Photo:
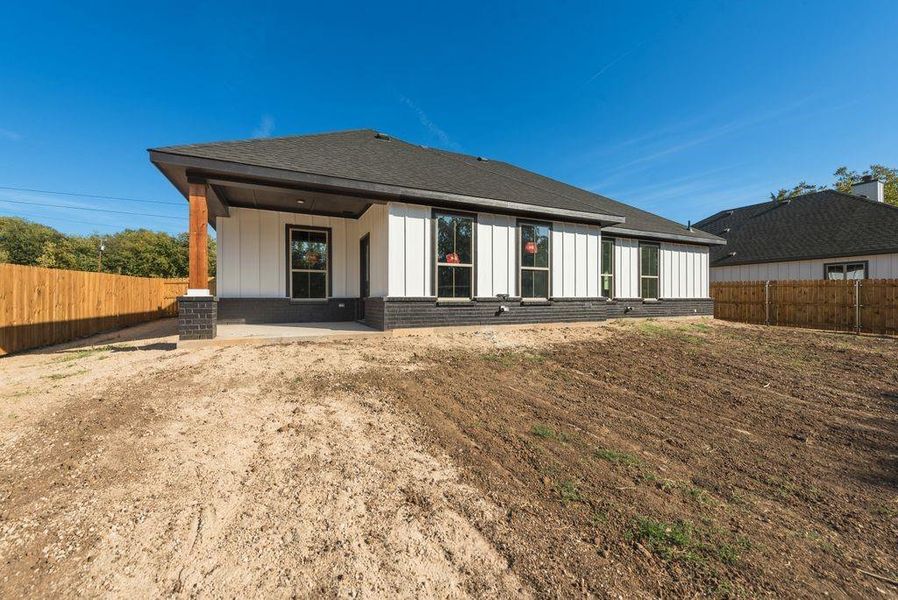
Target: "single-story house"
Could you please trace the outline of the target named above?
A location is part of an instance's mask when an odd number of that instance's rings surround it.
[[[718,237],[500,161],[419,146],[369,129],[322,134],[151,148],[150,159],[190,203],[190,290],[180,301],[180,326],[183,339],[214,337],[216,321],[250,323],[360,321],[378,329],[444,325],[590,321],[623,316],[676,316],[714,313],[709,293],[709,248],[726,242]],[[206,261],[207,222],[216,230],[218,248],[215,298],[209,294]]]
[[[711,251],[711,281],[766,281],[789,280],[898,279],[898,207],[884,203],[883,183],[869,177],[853,185],[851,194],[830,190],[814,192],[781,201],[773,201],[722,211],[696,223],[696,227],[726,239],[726,246],[715,246]]]

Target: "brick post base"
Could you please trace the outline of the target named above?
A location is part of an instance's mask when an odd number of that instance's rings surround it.
[[[215,339],[217,332],[217,300],[211,296],[180,296],[178,300],[178,331],[180,340],[194,340]]]

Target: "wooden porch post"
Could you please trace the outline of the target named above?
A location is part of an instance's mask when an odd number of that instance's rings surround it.
[[[189,275],[187,296],[210,296],[208,285],[208,235],[207,231],[208,217],[208,208],[206,194],[206,183],[189,182]]]

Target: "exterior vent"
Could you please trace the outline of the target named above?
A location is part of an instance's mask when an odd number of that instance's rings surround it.
[[[477,161],[484,162],[488,162],[488,159],[483,157],[478,156],[477,159]]]
[[[724,235],[726,233],[729,233],[731,230],[731,228],[725,228],[723,231]]]
[[[726,210],[726,215],[729,216],[734,214],[734,210],[728,210],[727,212]]]
[[[383,133],[378,132],[376,133],[375,134],[375,138],[378,139],[388,141],[392,140],[390,139],[392,138],[388,135]]]
[[[728,253],[729,258],[730,257],[732,257],[736,255],[736,251],[732,251]]]

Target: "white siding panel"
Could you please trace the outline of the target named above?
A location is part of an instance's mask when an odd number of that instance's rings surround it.
[[[495,253],[494,237],[495,229],[494,225],[496,219],[494,215],[479,213],[476,226],[476,270],[477,281],[476,294],[483,297],[495,295],[495,285],[494,276],[495,264],[498,258]]]
[[[240,262],[241,266],[239,274],[239,293],[241,297],[261,297],[260,278],[260,218],[259,211],[252,210],[250,211],[241,211],[240,234]]]
[[[694,245],[671,243],[661,243],[661,262],[660,266],[662,283],[662,298],[707,298],[709,293],[708,287],[709,273],[708,275],[709,253],[707,247]],[[638,276],[638,264],[636,273]]]
[[[584,225],[576,225],[574,235],[574,257],[575,265],[574,296],[580,297],[584,297],[588,296],[589,272],[587,268],[588,264],[588,228]]]
[[[260,243],[259,247],[260,261],[258,270],[259,276],[259,296],[279,296],[279,290],[285,286],[285,271],[271,268],[262,268],[262,265],[275,265],[279,263],[279,255],[286,254],[285,244],[278,244],[282,236],[270,234],[275,231],[282,228],[279,213],[268,211],[258,211],[259,221]],[[285,258],[280,258],[280,260],[285,262]]]
[[[616,297],[623,298],[639,298],[638,265],[638,241],[627,238],[617,238],[615,250]]]
[[[286,282],[287,262],[286,253],[286,225],[303,225],[331,228],[331,285],[333,297],[354,297],[358,295],[358,246],[361,235],[371,231],[371,279],[372,295],[384,295],[386,286],[386,214],[383,205],[373,205],[360,220],[241,208],[231,208],[230,217],[217,219],[219,262],[217,272],[217,294],[222,297],[287,297]]]
[[[586,264],[587,282],[586,295],[589,297],[598,297],[600,293],[599,288],[599,273],[600,269],[599,262],[599,251],[601,239],[600,231],[596,228],[589,227],[587,238],[587,253]]]

